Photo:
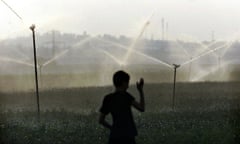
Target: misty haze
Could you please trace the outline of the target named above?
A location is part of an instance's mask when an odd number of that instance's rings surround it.
[[[61,143],[68,144],[83,143],[87,144],[98,143],[107,143],[110,131],[102,126],[98,122],[100,107],[106,95],[115,91],[112,78],[114,73],[119,70],[126,71],[130,76],[129,88],[126,90],[133,96],[135,100],[139,101],[139,86],[135,85],[142,77],[145,81],[143,88],[146,106],[145,112],[141,113],[132,108],[132,111],[138,134],[135,138],[138,144],[175,143],[213,143],[236,144],[240,142],[240,110],[239,105],[240,95],[240,43],[239,38],[240,14],[238,6],[240,2],[223,0],[210,0],[152,1],[102,1],[91,0],[57,1],[53,0],[49,2],[45,0],[35,2],[28,0],[21,1],[7,0],[1,0],[0,5],[0,60],[1,64],[0,73],[0,143],[6,144],[15,143],[19,144],[26,143]],[[105,118],[112,123],[111,116]]]

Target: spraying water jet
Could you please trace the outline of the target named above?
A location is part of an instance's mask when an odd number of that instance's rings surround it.
[[[135,46],[139,40],[142,36],[147,27],[150,25],[150,19],[153,17],[154,13],[152,13],[152,14],[147,20],[141,30],[139,34],[134,40],[128,49],[128,50],[123,60],[124,63],[127,63],[128,60],[130,55],[132,52]]]
[[[23,61],[11,58],[7,57],[2,57],[1,55],[0,59],[1,61],[10,62],[17,63],[18,64],[22,64],[28,66],[33,67],[33,64]]]
[[[225,47],[230,47],[231,44],[225,44],[225,45],[217,47],[217,48],[209,50],[209,51],[201,53],[201,54],[193,58],[192,59],[181,64],[183,66],[192,62],[199,59],[200,58],[207,55],[212,53],[220,49],[227,48]]]
[[[104,50],[99,51],[103,53],[112,59],[112,61],[113,59],[115,63],[116,62],[119,66],[123,66],[126,64],[124,62],[118,59],[110,53]]]
[[[200,81],[200,80],[205,78],[209,76],[210,74],[214,74],[215,76],[215,74],[218,70],[227,66],[228,66],[229,62],[227,63],[222,64],[219,68],[218,66],[214,68],[213,68],[209,71],[205,71],[201,72],[200,76],[199,74],[198,77],[196,77],[190,81],[194,81],[192,82],[196,81]]]
[[[136,50],[132,50],[133,53],[134,51],[134,53],[144,57],[150,60],[159,64],[161,64],[169,68],[172,68],[172,65],[171,65],[166,62],[162,61],[158,59],[148,55]],[[104,40],[97,38],[97,39],[101,41],[115,46],[122,49],[127,50],[128,50],[128,47],[117,43]],[[124,60],[123,62],[122,60],[123,64],[127,65],[126,64],[125,62],[124,64]]]
[[[88,37],[90,38],[87,38],[77,43],[73,46],[71,46],[73,47],[65,50],[64,50],[61,52],[55,55],[54,57],[47,61],[42,64],[43,68],[44,67],[55,61],[66,54],[70,51],[76,49],[78,49],[83,48],[81,46],[86,43],[93,39],[94,38]]]

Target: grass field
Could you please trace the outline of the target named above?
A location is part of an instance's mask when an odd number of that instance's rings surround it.
[[[204,144],[236,144],[240,142],[240,107],[239,103],[240,97],[240,82],[216,83],[206,82],[204,83],[177,83],[176,92],[175,112],[171,110],[172,102],[172,84],[165,83],[161,84],[146,84],[145,90],[146,96],[146,113],[140,113],[134,110],[133,111],[139,135],[136,139],[138,144],[154,144],[158,143],[171,144],[195,143]],[[0,93],[0,102],[1,106],[0,119],[0,142],[6,144],[24,144],[28,143],[35,144],[62,144],[74,144],[78,143],[81,144],[106,143],[109,132],[97,123],[98,115],[98,110],[103,98],[105,94],[110,92],[114,89],[110,87],[86,87],[84,88],[50,89],[41,91],[40,96],[40,105],[41,111],[40,120],[37,119],[36,108],[36,102],[34,92],[29,91],[21,92],[4,92]],[[131,86],[129,90],[138,100],[138,96],[135,87]]]

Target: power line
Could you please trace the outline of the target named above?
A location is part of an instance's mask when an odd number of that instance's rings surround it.
[[[23,21],[22,17],[9,5],[3,0],[1,0],[14,14],[21,20]]]

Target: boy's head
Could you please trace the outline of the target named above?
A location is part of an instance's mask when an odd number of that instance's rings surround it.
[[[130,78],[129,74],[121,70],[116,72],[115,72],[113,76],[113,83],[115,87],[124,87],[128,88],[128,86]]]

